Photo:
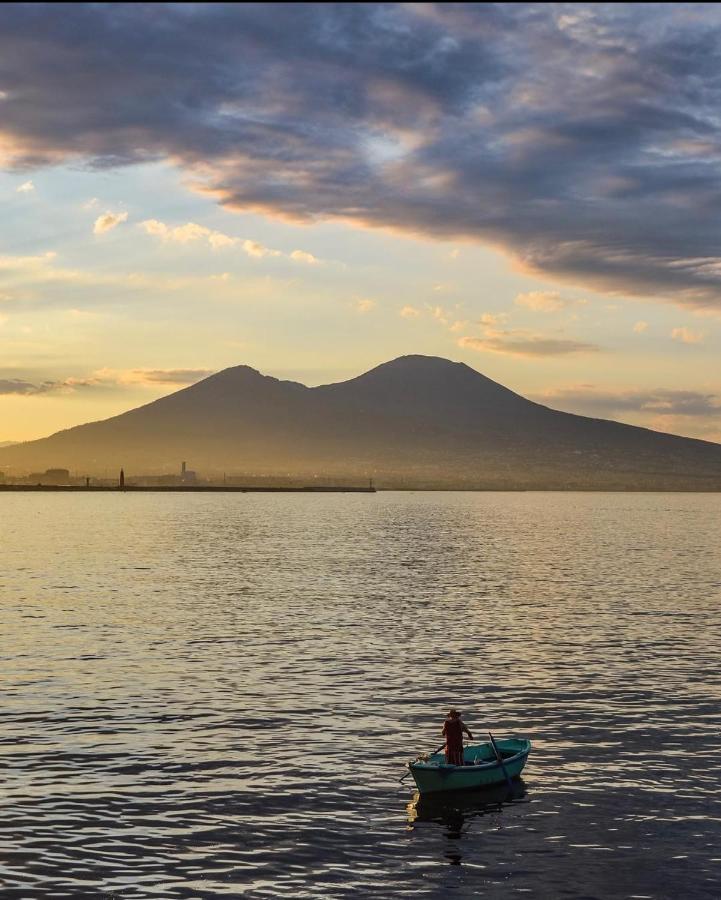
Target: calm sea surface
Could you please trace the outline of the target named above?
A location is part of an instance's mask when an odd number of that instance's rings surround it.
[[[65,898],[364,897],[721,898],[721,495],[379,493],[375,495],[0,494],[2,702],[0,724],[0,898]],[[443,714],[451,703],[461,708],[472,730],[531,737],[534,748],[515,799],[503,804],[503,791],[451,803],[413,804],[413,784],[399,782],[406,759],[438,746]]]

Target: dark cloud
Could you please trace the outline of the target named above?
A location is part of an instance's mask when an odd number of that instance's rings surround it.
[[[721,8],[714,4],[405,4],[52,4],[6,4],[0,36],[0,129],[9,165],[28,168],[74,159],[104,168],[169,157],[187,169],[195,183],[232,209],[258,209],[303,220],[339,219],[442,237],[479,239],[507,249],[529,270],[605,290],[665,297],[694,307],[721,307],[721,175],[721,128],[717,114],[721,97]]]
[[[714,394],[694,391],[663,389],[612,391],[598,389],[591,385],[584,385],[552,391],[531,398],[539,402],[563,410],[601,416],[611,416],[626,412],[649,413],[664,416],[721,417],[721,397]]]
[[[201,369],[146,369],[120,370],[102,369],[84,378],[70,377],[62,380],[34,383],[19,379],[0,379],[0,394],[15,394],[27,396],[56,393],[69,393],[80,390],[113,388],[119,385],[189,385],[195,383],[212,374],[217,370]]]
[[[0,379],[0,395],[16,394],[21,395],[29,395],[43,393],[43,386],[30,383],[25,381],[14,379]]]
[[[38,383],[27,382],[21,379],[0,379],[0,395],[14,394],[28,396],[56,393],[67,393],[79,388],[94,386],[95,382],[71,378],[64,381],[45,381]]]

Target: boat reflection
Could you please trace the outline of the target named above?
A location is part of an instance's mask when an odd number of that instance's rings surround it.
[[[516,779],[510,788],[505,784],[492,786],[469,793],[461,792],[445,794],[421,796],[417,793],[407,806],[408,826],[409,830],[414,830],[420,823],[434,823],[444,826],[444,836],[451,840],[459,840],[470,830],[471,822],[475,819],[485,817],[497,817],[505,806],[523,800],[527,795],[526,787],[522,779]],[[444,854],[452,864],[459,864],[461,860],[461,853],[456,847],[449,847]]]

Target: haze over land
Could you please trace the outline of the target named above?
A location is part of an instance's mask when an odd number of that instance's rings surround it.
[[[121,415],[63,431],[45,439],[0,449],[0,467],[31,470],[61,466],[89,476],[118,471],[141,474],[176,471],[180,460],[186,460],[203,474],[237,473],[305,478],[375,478],[381,486],[498,488],[721,489],[721,445],[654,432],[632,426],[555,411],[524,398],[463,364],[435,357],[413,355],[395,359],[349,381],[310,388],[296,382],[277,380],[244,365],[226,369],[182,390]]]

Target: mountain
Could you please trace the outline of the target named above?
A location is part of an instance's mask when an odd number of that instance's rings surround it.
[[[464,365],[436,357],[403,356],[345,382],[314,387],[268,377],[245,365],[226,369],[187,388],[113,418],[72,428],[42,439],[0,449],[0,468],[29,471],[62,466],[80,474],[114,474],[123,466],[127,474],[176,472],[182,459],[201,474],[271,475],[307,479],[314,477],[365,479],[372,475],[382,486],[530,489],[721,489],[721,445],[560,412],[530,401]]]

